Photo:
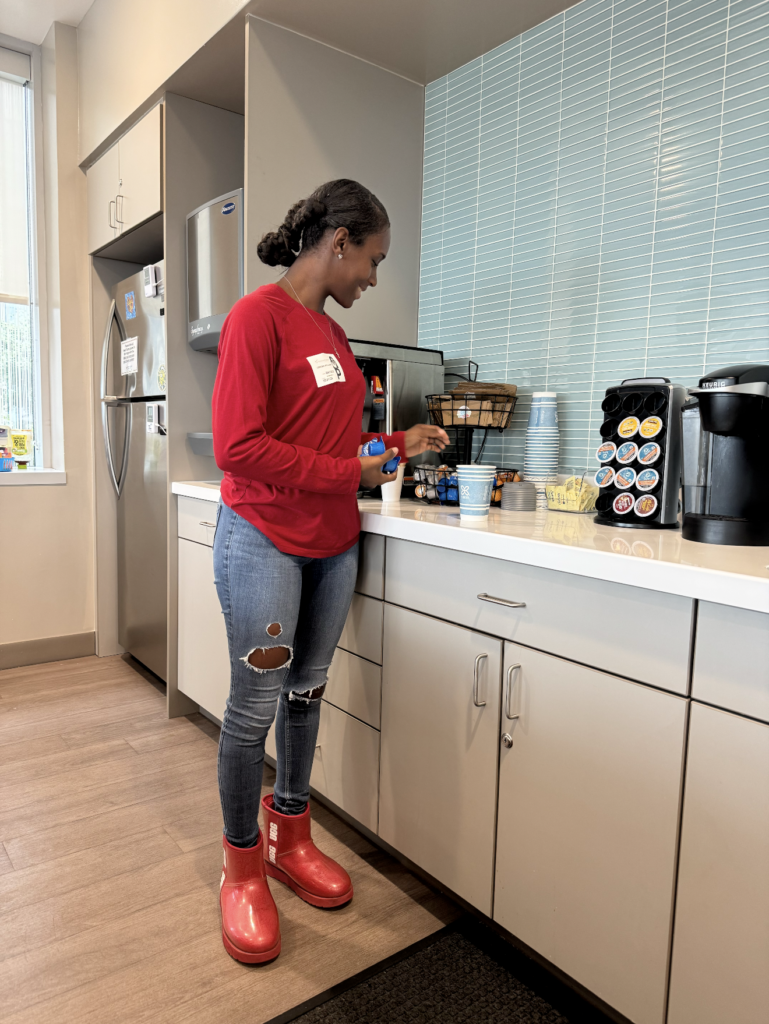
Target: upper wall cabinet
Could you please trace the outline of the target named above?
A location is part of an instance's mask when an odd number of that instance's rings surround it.
[[[128,231],[162,211],[162,103],[150,111],[109,150],[89,168],[87,173],[89,226],[88,241],[89,253],[95,253],[123,233]]]

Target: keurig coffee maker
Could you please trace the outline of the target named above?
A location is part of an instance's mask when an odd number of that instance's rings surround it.
[[[683,462],[683,535],[685,539],[708,543],[739,545],[769,545],[769,365],[738,365],[715,371],[702,378],[697,388],[690,389],[690,397],[682,411]]]

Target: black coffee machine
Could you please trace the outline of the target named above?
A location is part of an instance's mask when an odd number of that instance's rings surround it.
[[[769,545],[769,365],[738,365],[715,371],[702,378],[697,388],[690,389],[690,397],[682,409],[683,462],[683,538],[700,542],[736,545]]]

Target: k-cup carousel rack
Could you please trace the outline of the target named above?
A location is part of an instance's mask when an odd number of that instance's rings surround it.
[[[664,378],[627,379],[620,385],[608,389],[601,406],[604,416],[600,429],[601,443],[595,452],[599,466],[594,478],[600,492],[596,502],[596,522],[611,526],[647,529],[676,528],[678,523],[681,452],[681,422],[680,411],[686,396],[686,390]]]

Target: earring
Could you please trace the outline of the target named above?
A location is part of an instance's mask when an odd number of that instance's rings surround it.
[[[341,260],[343,258],[343,254],[341,253],[339,253],[337,258]]]

